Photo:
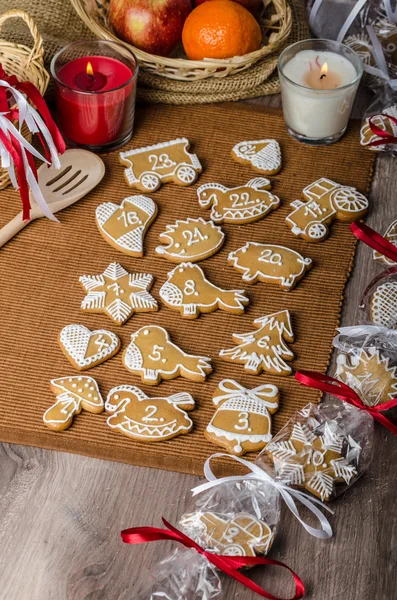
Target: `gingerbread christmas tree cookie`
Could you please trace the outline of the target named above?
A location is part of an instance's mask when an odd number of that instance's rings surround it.
[[[153,283],[153,275],[147,274],[128,273],[119,263],[111,263],[102,274],[90,276],[85,275],[80,277],[79,281],[87,294],[82,302],[81,309],[87,312],[103,313],[109,316],[116,325],[122,325],[135,313],[158,311],[157,301],[148,293]]]
[[[159,239],[166,246],[159,246],[155,249],[157,254],[166,258],[172,262],[179,263],[187,261],[196,262],[209,257],[216,253],[222,246],[224,242],[224,234],[220,227],[215,226],[212,221],[206,222],[202,218],[194,219],[189,218],[185,221],[177,220],[174,225],[168,225],[165,231],[160,234]]]
[[[233,147],[231,155],[235,161],[245,165],[250,164],[255,171],[268,175],[275,175],[281,168],[281,152],[279,143],[273,139],[261,139],[263,140],[244,141],[237,144]]]
[[[384,236],[390,243],[397,247],[397,219],[390,224],[385,233]],[[397,264],[389,258],[379,252],[374,249],[373,254],[374,260],[385,263],[388,266],[393,266]]]
[[[397,281],[386,281],[386,282],[378,286],[370,298],[369,306],[370,320],[376,325],[383,326],[392,329],[397,329]]]
[[[77,370],[86,370],[95,366],[107,360],[116,354],[120,347],[120,341],[117,335],[107,330],[101,330],[91,331],[83,325],[77,324],[73,324],[65,327],[61,330],[59,337],[59,344],[65,356]]]

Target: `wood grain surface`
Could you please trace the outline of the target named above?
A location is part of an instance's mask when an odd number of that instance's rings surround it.
[[[161,514],[173,522],[187,509],[189,489],[199,482],[197,477],[87,458],[81,456],[7,444],[0,446],[0,600],[133,600],[147,570],[171,549],[164,542],[138,547],[122,545],[119,533],[122,528],[140,525],[160,525]],[[307,587],[306,598],[314,600],[393,600],[396,596],[396,568],[397,524],[394,475],[397,441],[391,433],[376,426],[374,460],[368,472],[342,497],[333,504],[335,514],[331,519],[335,532],[335,537],[325,543],[310,537],[287,510],[283,508],[281,527],[270,556],[288,563],[303,579]],[[397,176],[397,160],[383,156],[378,159],[371,196],[372,208],[367,223],[381,232],[397,214],[395,187]],[[355,324],[358,320],[360,295],[368,283],[382,268],[372,260],[371,251],[363,244],[359,244],[355,268],[347,289],[342,324]],[[250,574],[273,592],[286,595],[293,590],[289,581],[274,568],[255,569]],[[224,581],[224,599],[231,600],[252,600],[259,597],[232,581]],[[261,104],[279,106],[279,98],[262,99]]]

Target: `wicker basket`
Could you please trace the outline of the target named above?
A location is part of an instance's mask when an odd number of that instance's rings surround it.
[[[14,9],[0,15],[0,29],[5,22],[11,18],[20,18],[25,22],[29,29],[33,39],[33,46],[30,48],[27,46],[10,42],[0,38],[0,63],[8,75],[14,75],[21,81],[29,81],[35,85],[43,96],[47,88],[49,81],[49,75],[44,68],[43,57],[43,41],[39,33],[35,24],[27,13],[21,10]],[[7,170],[0,168],[0,189],[7,187],[10,182]],[[31,141],[31,136],[29,131],[25,125],[22,131],[25,138]]]
[[[108,22],[109,0],[70,0],[77,13],[93,33],[101,39],[118,41],[133,51],[140,63],[141,68],[146,72],[170,79],[188,82],[198,81],[209,78],[222,78],[239,73],[251,67],[256,63],[264,60],[276,51],[279,50],[290,34],[292,23],[291,9],[285,0],[263,0],[264,6],[264,12],[260,23],[263,34],[263,42],[260,49],[245,55],[223,60],[206,59],[201,61],[193,61],[186,59],[181,50],[176,57],[162,57],[147,53],[119,39],[112,31]]]

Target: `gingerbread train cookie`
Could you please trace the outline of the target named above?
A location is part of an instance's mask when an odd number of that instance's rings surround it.
[[[107,360],[116,354],[120,347],[120,341],[117,335],[107,330],[101,330],[91,331],[83,325],[77,324],[72,324],[64,327],[61,331],[59,337],[59,345],[65,356],[77,370],[83,371],[93,367]]]
[[[98,205],[96,209],[96,223],[99,231],[103,238],[114,248],[127,255],[135,257],[139,257],[143,256],[143,241],[147,230],[156,217],[158,211],[157,206],[152,199],[141,195],[125,198],[120,205],[108,202]]]
[[[226,379],[220,382],[213,395],[213,402],[217,409],[204,433],[205,437],[212,442],[225,448],[227,452],[241,456],[246,453],[261,450],[271,441],[271,415],[277,411],[279,406],[279,392],[277,386],[266,384],[253,389],[246,389],[237,382],[231,379]]]
[[[293,234],[309,242],[319,242],[325,239],[329,233],[328,227],[334,219],[347,222],[351,222],[361,219],[367,211],[369,204],[367,199],[353,187],[343,186],[324,177],[304,188],[302,194],[305,200],[296,200],[290,204],[295,209],[287,216],[286,221]]]
[[[87,294],[80,305],[83,311],[95,313],[103,313],[110,317],[116,325],[122,325],[135,313],[158,311],[157,301],[152,297],[149,291],[153,283],[153,276],[149,274],[128,273],[119,263],[111,263],[102,274],[90,276],[85,275],[80,277],[80,283]]]
[[[266,216],[270,211],[274,210],[279,206],[280,202],[279,198],[268,191],[271,186],[269,179],[258,177],[251,180],[243,186],[234,188],[230,188],[218,183],[208,183],[200,186],[197,190],[199,205],[203,208],[211,208],[210,218],[216,223],[226,223],[237,224],[252,223]]]
[[[397,329],[397,281],[386,281],[386,282],[378,286],[372,295],[369,302],[369,313],[371,322],[377,325],[393,329]]]
[[[167,245],[157,247],[156,252],[159,256],[163,256],[173,263],[190,262],[196,262],[214,255],[222,246],[224,242],[224,234],[220,227],[215,226],[212,221],[206,222],[203,218],[193,219],[188,218],[184,221],[178,219],[174,225],[168,225],[165,231],[160,234],[159,241]]]
[[[50,381],[51,389],[56,396],[56,401],[50,408],[46,410],[43,416],[43,420],[46,426],[55,431],[62,431],[70,427],[76,414],[80,414],[83,409],[96,415],[104,411],[104,402],[99,390],[97,383],[91,376],[80,376],[62,377]]]
[[[281,168],[281,151],[279,143],[273,139],[262,139],[264,140],[246,141],[240,142],[234,146],[231,153],[232,157],[235,161],[245,165],[250,164],[255,171],[267,175],[273,175],[279,172]]]
[[[197,318],[202,313],[209,313],[219,309],[238,315],[243,313],[246,305],[249,303],[249,299],[245,296],[243,290],[224,290],[214,285],[207,280],[201,268],[197,265],[190,263],[182,263],[168,273],[168,279],[161,288],[159,293],[162,300],[166,306],[179,311],[184,318],[193,319]]]
[[[397,247],[397,219],[390,224],[385,233],[384,236],[390,243]],[[397,264],[389,258],[379,252],[374,249],[373,254],[374,260],[385,263],[388,266],[394,266]]]
[[[294,342],[294,335],[292,329],[289,311],[285,310],[258,318],[254,322],[257,330],[244,334],[233,334],[233,340],[238,344],[231,349],[221,350],[219,356],[226,361],[244,365],[244,369],[251,374],[259,375],[263,371],[273,374],[284,376],[291,375],[292,368],[285,362],[294,360],[294,355],[285,342]]]
[[[105,407],[107,412],[112,415],[107,419],[107,425],[128,437],[144,442],[154,442],[167,440],[182,434],[188,433],[193,428],[193,423],[186,412],[194,409],[195,403],[191,395],[185,392],[178,393],[168,397],[150,398],[139,388],[129,385],[123,385],[113,388],[108,395]]]
[[[264,244],[253,242],[247,242],[244,246],[229,254],[228,261],[237,271],[243,273],[242,278],[244,282],[251,284],[257,283],[258,281],[276,284],[283,289],[288,291],[294,288],[312,266],[312,259],[304,257],[297,252],[286,247],[272,244]]]
[[[188,152],[190,144],[186,137],[124,152],[119,154],[120,162],[127,167],[124,174],[128,185],[144,191],[156,191],[164,183],[173,182],[178,185],[185,186],[193,184],[202,170],[200,162],[196,155]]]
[[[205,357],[187,354],[177,346],[171,342],[168,332],[160,326],[150,325],[141,328],[132,335],[130,344],[123,353],[123,363],[127,370],[141,377],[143,383],[150,385],[158,385],[162,379],[167,380],[173,379],[179,376],[198,382],[203,382],[212,370],[209,358]]]

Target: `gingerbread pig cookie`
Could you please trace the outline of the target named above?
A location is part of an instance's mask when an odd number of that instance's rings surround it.
[[[81,304],[82,311],[97,313],[103,313],[109,316],[116,325],[122,325],[135,313],[158,311],[157,301],[148,293],[153,283],[153,276],[149,274],[129,273],[118,263],[111,263],[104,272],[99,275],[87,276],[81,276],[79,280],[83,288],[87,293]]]
[[[370,124],[370,119],[374,126],[383,131],[389,133],[392,137],[397,137],[397,124],[392,119],[397,119],[397,108],[394,104],[382,110],[382,114],[377,114],[366,118],[360,130],[360,141],[361,145],[367,147],[369,150],[377,152],[385,150],[388,147],[383,144],[373,146],[369,144],[378,141],[388,141],[372,131]]]
[[[156,191],[164,183],[173,182],[178,185],[185,186],[193,184],[202,170],[198,157],[194,154],[188,152],[190,144],[186,138],[182,138],[120,153],[120,162],[127,167],[125,171],[125,177],[129,186],[138,188],[143,191]]]
[[[166,246],[159,246],[155,249],[157,254],[166,258],[173,263],[179,263],[187,261],[192,262],[203,260],[215,254],[222,246],[224,242],[224,234],[220,227],[215,226],[212,221],[206,222],[202,218],[194,219],[189,218],[185,221],[177,220],[174,225],[168,225],[165,231],[160,234],[159,239]]]
[[[289,311],[285,310],[259,318],[254,321],[257,330],[244,334],[233,334],[233,340],[238,344],[231,349],[221,350],[219,356],[225,361],[244,365],[245,370],[252,374],[258,375],[263,371],[273,374],[284,376],[290,375],[292,370],[286,362],[294,359],[294,355],[285,343],[294,341]]]
[[[135,257],[139,257],[143,256],[143,241],[147,230],[156,217],[158,211],[157,206],[152,199],[141,195],[125,198],[120,205],[108,202],[98,205],[96,209],[96,223],[99,231],[103,238],[114,248],[127,255]]]
[[[370,299],[369,306],[370,320],[376,325],[383,326],[392,329],[397,329],[397,281],[387,281],[376,288]]]
[[[237,382],[231,379],[226,379],[220,382],[213,395],[213,402],[217,409],[204,433],[205,437],[212,442],[225,448],[228,453],[235,454],[240,456],[248,452],[262,450],[272,438],[271,431],[271,415],[277,411],[279,406],[279,392],[276,386],[268,384],[263,385],[253,389],[246,389]]]
[[[138,388],[130,385],[122,385],[114,388],[109,392],[106,402],[106,409],[111,415],[107,420],[107,424],[112,428],[133,439],[144,442],[154,442],[167,440],[182,434],[190,433],[193,423],[186,412],[194,409],[195,403],[191,395],[185,392],[176,393],[171,396],[151,398]]]
[[[165,305],[180,312],[181,316],[190,319],[195,319],[202,313],[209,313],[219,309],[238,315],[243,313],[246,305],[249,303],[249,299],[245,296],[243,290],[224,290],[214,285],[207,280],[201,268],[197,265],[190,263],[182,263],[168,273],[168,279],[163,285],[160,290],[160,296]]]
[[[361,219],[367,211],[369,204],[367,199],[353,187],[344,186],[325,178],[321,178],[304,189],[302,193],[305,200],[296,200],[290,204],[295,209],[287,216],[286,221],[293,234],[309,242],[319,242],[325,239],[329,233],[328,227],[334,219],[351,223]]]
[[[279,143],[273,139],[262,139],[264,140],[244,141],[239,143],[234,146],[231,153],[232,157],[235,161],[245,165],[250,164],[255,171],[267,175],[273,175],[279,172],[281,168],[281,151]]]
[[[293,289],[298,282],[304,277],[307,271],[311,269],[312,265],[312,260],[304,257],[295,251],[283,246],[268,244],[262,244],[254,242],[247,242],[244,246],[229,254],[228,261],[237,271],[243,273],[242,277],[243,281],[248,283],[253,284],[259,281],[276,284],[286,291]]]
[[[390,243],[397,247],[397,219],[390,224],[385,233],[384,236]],[[374,249],[373,254],[374,260],[385,263],[388,266],[394,266],[397,264],[389,258],[378,252]]]
[[[141,376],[142,382],[148,385],[158,385],[162,379],[169,380],[181,376],[194,381],[201,382],[205,381],[207,375],[212,371],[209,358],[205,357],[187,354],[177,346],[171,342],[168,332],[160,326],[150,325],[141,328],[132,335],[130,344],[123,353],[123,363],[128,371]]]
[[[237,224],[252,223],[259,220],[278,207],[280,203],[279,198],[268,191],[271,185],[268,179],[258,177],[251,180],[243,186],[234,188],[230,188],[218,183],[208,183],[201,186],[197,189],[199,203],[202,208],[211,208],[210,218],[216,223],[226,223]]]
[[[65,327],[61,330],[59,337],[59,344],[61,349],[65,356],[77,370],[83,371],[98,365],[107,360],[116,354],[120,347],[120,341],[117,335],[107,330],[101,330],[91,331],[83,325],[77,324],[73,324]]]

